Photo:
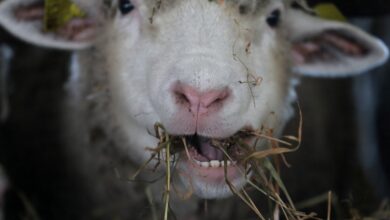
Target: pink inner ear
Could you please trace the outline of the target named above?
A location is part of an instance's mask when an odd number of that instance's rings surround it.
[[[293,43],[292,48],[292,53],[293,61],[297,64],[312,63],[318,61],[324,61],[335,62],[340,56],[353,57],[361,57],[367,54],[368,50],[366,46],[361,42],[346,35],[339,31],[334,30],[330,30],[319,34],[312,37],[297,41]]]
[[[27,21],[42,20],[43,22],[44,14],[44,7],[43,2],[38,2],[40,3],[36,3],[26,6],[18,7],[14,12],[15,18],[20,21]]]
[[[54,32],[60,37],[70,41],[79,41],[77,42],[89,41],[95,37],[96,33],[96,24],[93,19],[85,18],[75,18],[71,20],[62,27],[55,31]],[[15,18],[20,21],[30,22],[37,21],[44,21],[44,6],[42,2],[34,3],[30,5],[17,8],[14,12]]]

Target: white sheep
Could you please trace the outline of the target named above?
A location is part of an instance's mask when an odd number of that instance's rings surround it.
[[[43,4],[37,4],[37,0],[6,0],[0,4],[0,24],[17,37],[36,45],[75,51],[71,66],[71,77],[67,85],[70,99],[66,119],[69,135],[68,141],[70,146],[86,145],[90,147],[73,149],[84,171],[100,190],[110,188],[106,177],[99,177],[99,168],[112,166],[122,175],[132,169],[118,161],[129,159],[138,166],[148,159],[152,152],[145,147],[155,147],[158,142],[154,129],[155,123],[160,122],[170,135],[186,135],[191,145],[189,151],[191,159],[187,158],[184,151],[177,163],[177,171],[183,190],[192,190],[197,197],[209,199],[226,197],[232,194],[225,182],[223,163],[223,153],[209,144],[211,139],[226,139],[244,128],[256,129],[265,128],[271,129],[279,136],[285,124],[293,114],[292,103],[297,99],[294,91],[295,79],[300,75],[335,77],[354,75],[368,70],[385,62],[388,56],[388,50],[382,42],[348,23],[326,20],[311,15],[301,9],[290,7],[294,3],[289,0],[230,0],[220,1],[198,0],[135,0],[131,4],[130,0],[74,0],[77,4],[87,12],[89,16],[72,20],[55,32],[43,32]],[[247,182],[239,170],[244,168],[233,159],[228,166],[228,178],[239,189]],[[265,142],[259,142],[257,148],[262,149],[266,147]]]

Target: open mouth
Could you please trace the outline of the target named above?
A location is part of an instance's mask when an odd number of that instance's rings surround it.
[[[248,181],[252,183],[257,182],[264,186],[273,186],[267,176],[268,174],[280,182],[280,180],[271,160],[264,160],[267,156],[277,155],[293,151],[299,148],[301,123],[300,124],[298,137],[290,136],[285,136],[285,140],[272,137],[272,129],[267,129],[263,127],[255,130],[249,127],[245,127],[239,130],[235,134],[223,139],[219,138],[207,137],[196,134],[192,135],[171,135],[167,133],[164,127],[160,124],[155,124],[156,137],[160,140],[157,148],[152,149],[159,159],[164,159],[164,155],[169,158],[165,158],[165,167],[168,173],[167,177],[168,185],[172,166],[184,187],[201,198],[222,198],[234,194],[240,195],[239,190],[243,188]],[[257,150],[257,146],[267,142],[270,144],[270,148]],[[292,148],[293,144],[291,141],[297,141],[298,145]],[[165,150],[161,158],[159,152]]]
[[[226,178],[233,180],[239,177],[245,176],[247,172],[243,163],[245,157],[248,153],[246,147],[250,146],[253,139],[247,132],[240,130],[236,134],[224,139],[211,138],[198,135],[184,136],[177,139],[173,146],[179,146],[185,143],[183,148],[175,148],[178,149],[175,153],[180,153],[180,163],[184,166],[186,171],[191,175],[201,177],[203,182],[204,181],[211,183],[220,183],[224,182]]]
[[[188,152],[191,160],[196,164],[201,167],[206,168],[220,168],[220,167],[236,165],[240,159],[243,155],[243,151],[240,148],[237,143],[234,142],[232,137],[225,139],[216,139],[208,138],[196,135],[186,137],[186,141],[188,144]]]
[[[224,195],[230,195],[231,189],[229,189],[228,185],[234,183],[235,186],[239,188],[244,185],[251,172],[251,166],[245,164],[245,159],[248,155],[249,151],[254,138],[241,130],[235,134],[225,139],[220,139],[212,138],[196,135],[182,137],[182,140],[186,145],[184,150],[179,152],[181,157],[178,161],[179,174],[184,182],[190,182],[189,187],[198,186],[194,188],[196,192],[204,197],[213,198],[213,192],[225,191]],[[206,194],[203,192],[206,187],[208,189]]]
[[[245,159],[253,150],[253,144],[255,144],[255,137],[253,134],[253,129],[245,128],[238,130],[235,134],[223,139],[219,138],[207,137],[196,134],[192,135],[171,135],[167,133],[162,124],[155,124],[156,137],[160,140],[158,146],[151,150],[155,152],[151,159],[158,157],[161,158],[160,151],[169,148],[169,154],[173,156],[169,161],[174,162],[175,166],[178,170],[179,176],[186,179],[192,179],[199,183],[201,182],[209,184],[225,184],[226,180],[233,181],[239,178],[244,179],[250,170],[250,165],[246,166]]]

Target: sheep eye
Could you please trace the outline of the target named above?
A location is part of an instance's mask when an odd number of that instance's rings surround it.
[[[123,16],[124,15],[125,15],[131,12],[134,8],[134,7],[130,0],[120,0],[119,3],[119,9]]]
[[[272,11],[270,15],[267,17],[266,21],[269,26],[273,28],[278,26],[280,20],[280,16],[281,14],[280,10],[277,9],[277,10]]]

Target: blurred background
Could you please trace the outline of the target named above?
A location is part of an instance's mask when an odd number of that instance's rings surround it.
[[[296,203],[313,198],[319,198],[331,190],[343,209],[337,210],[337,217],[344,218],[351,217],[353,208],[359,211],[361,215],[369,215],[377,209],[382,201],[390,197],[390,127],[390,61],[385,65],[370,72],[353,78],[329,79],[303,78],[298,90],[304,121],[302,146],[297,153],[287,155],[287,159],[292,166],[283,170],[283,178]],[[10,188],[5,195],[5,220],[20,219],[79,219],[79,215],[91,201],[78,195],[81,189],[73,175],[74,168],[64,157],[65,147],[61,140],[61,103],[65,94],[64,85],[68,77],[69,53],[39,48],[24,43],[14,38],[2,29],[0,31],[0,162],[8,176]],[[385,0],[351,0],[347,1],[335,0],[334,2],[350,21],[382,39],[390,47],[390,2]],[[306,208],[321,213],[327,205],[324,199],[315,206]],[[298,119],[293,119],[286,133],[295,134]],[[311,0],[311,5],[321,1]],[[0,187],[0,207],[2,193]]]

